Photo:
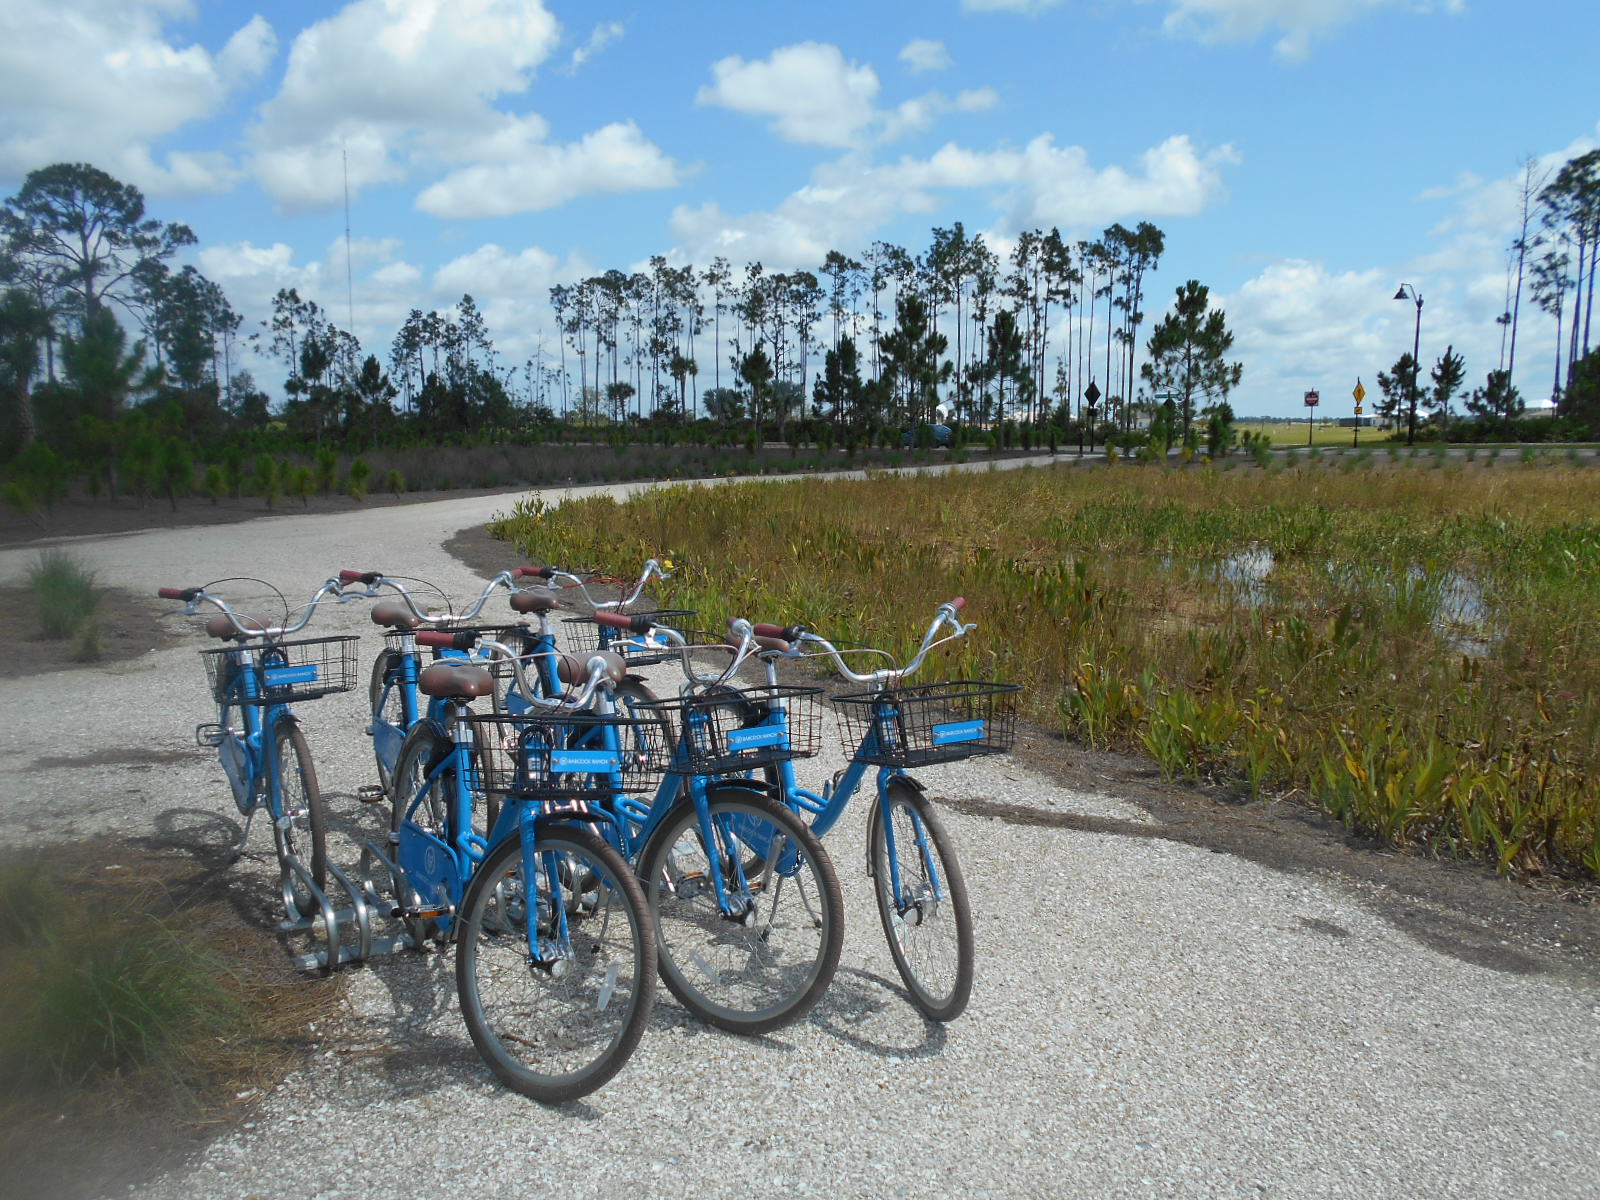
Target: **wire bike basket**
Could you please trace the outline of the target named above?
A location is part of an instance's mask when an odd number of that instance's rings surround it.
[[[581,656],[607,650],[619,654],[629,666],[649,666],[677,656],[677,650],[650,648],[629,644],[633,637],[626,632],[607,629],[595,622],[591,615],[563,618],[562,624],[566,627],[568,651]],[[630,616],[644,616],[656,623],[679,629],[687,619],[696,615],[695,610],[672,610],[668,609],[624,614]]]
[[[1015,740],[1016,697],[1021,685],[972,681],[954,681],[833,697],[841,734],[847,748],[860,747],[856,757],[861,761],[882,766],[911,768],[1010,751]]]
[[[356,645],[360,639],[352,634],[319,638],[249,644],[200,651],[213,698],[218,703],[270,705],[307,701],[353,689],[356,683]],[[248,670],[255,674],[257,685],[252,696],[239,684],[241,672]]]
[[[658,786],[669,754],[669,725],[664,718],[567,712],[521,714],[473,714],[466,717],[475,737],[474,757],[480,774],[479,787],[486,792],[544,801],[606,800],[619,793],[645,793]]]
[[[780,685],[738,689],[722,687],[691,697],[640,705],[639,709],[673,714],[678,731],[674,756],[667,769],[671,773],[709,776],[735,774],[817,754],[821,743],[821,688]],[[769,719],[777,708],[783,709],[785,720],[773,724]]]

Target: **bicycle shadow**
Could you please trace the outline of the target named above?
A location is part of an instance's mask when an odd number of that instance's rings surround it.
[[[808,1022],[841,1043],[861,1052],[886,1059],[928,1059],[943,1053],[949,1039],[946,1026],[919,1013],[905,989],[881,975],[860,968],[840,968],[824,998],[811,1013]],[[905,1030],[904,1042],[884,1041],[880,1026],[885,1032]]]
[[[336,972],[297,972],[306,982],[337,981],[345,991],[345,1007],[330,1043],[339,1059],[355,1068],[348,1072],[346,1101],[416,1099],[453,1087],[464,1087],[477,1094],[514,1096],[498,1082],[470,1042],[457,1005],[453,948],[430,945],[425,951],[411,948],[342,966]],[[306,935],[279,931],[283,913],[276,854],[270,835],[252,826],[250,843],[238,862],[232,855],[245,826],[235,813],[175,806],[157,815],[150,833],[127,841],[140,849],[184,856],[195,867],[166,882],[176,901],[201,896],[221,901],[240,923],[277,940],[283,949],[282,969],[288,973]],[[358,805],[329,819],[330,856],[337,840],[358,844],[379,837],[365,815],[382,807]],[[550,1112],[590,1121],[605,1114],[580,1100],[549,1107]],[[381,830],[387,831],[386,812],[380,815]]]

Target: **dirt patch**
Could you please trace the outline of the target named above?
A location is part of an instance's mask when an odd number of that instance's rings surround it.
[[[109,664],[138,658],[150,650],[170,645],[175,637],[158,620],[159,614],[171,608],[171,603],[112,587],[99,587],[100,605],[93,622],[97,633],[98,655],[86,661],[78,657],[80,643],[78,638],[50,639],[43,634],[34,593],[25,586],[0,586],[0,610],[15,614],[0,637],[0,679],[16,678],[51,671],[82,668],[99,669]]]

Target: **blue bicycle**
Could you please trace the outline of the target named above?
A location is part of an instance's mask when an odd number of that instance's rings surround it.
[[[206,634],[227,644],[200,652],[218,714],[218,721],[197,726],[196,744],[215,749],[246,827],[231,854],[236,860],[245,848],[256,813],[266,810],[272,822],[284,903],[291,926],[304,927],[321,916],[332,929],[335,912],[327,898],[329,868],[321,793],[309,748],[291,705],[353,688],[355,636],[285,640],[308,625],[319,603],[338,592],[338,581],[332,579],[316,591],[297,622],[272,624],[261,618],[241,615],[210,590],[222,584],[261,582],[232,578],[200,587],[160,587],[158,596],[184,603],[176,612],[193,616],[203,604],[218,610],[206,623]]]
[[[834,827],[870,769],[875,769],[877,802],[869,818],[867,861],[877,907],[892,957],[915,1005],[932,1020],[950,1021],[969,1003],[974,973],[974,934],[964,877],[943,823],[909,770],[1010,749],[1015,731],[1014,685],[967,681],[906,686],[932,649],[977,628],[958,619],[965,602],[960,598],[940,606],[910,662],[859,674],[846,664],[843,653],[885,654],[878,650],[842,650],[802,626],[750,625],[766,671],[766,686],[704,695],[688,702],[685,720],[693,716],[707,745],[720,755],[718,770],[746,769],[753,777],[742,786],[760,787],[808,822],[819,839]],[[872,690],[832,697],[851,762],[817,793],[798,785],[794,748],[816,741],[818,720],[809,689],[780,685],[776,674],[779,660],[826,657],[843,677]],[[663,949],[663,976],[670,981]]]
[[[653,614],[628,615],[600,610],[593,618],[640,652],[678,658],[686,678],[677,700],[642,702],[635,711],[672,717],[676,731],[667,776],[649,803],[623,794],[614,798],[622,851],[636,866],[656,930],[661,978],[688,1010],[719,1028],[746,1034],[767,1032],[803,1017],[822,996],[837,969],[844,929],[842,894],[830,856],[810,828],[746,773],[816,752],[817,742],[738,730],[724,736],[717,723],[742,702],[726,682],[761,647],[747,624],[736,624],[728,643],[691,637],[658,622]],[[727,661],[719,670],[700,671],[690,655],[720,655]],[[783,694],[795,704],[820,689],[788,689]]]
[[[664,775],[650,796],[617,769],[597,770],[588,781],[584,808],[601,834],[632,864],[641,882],[656,938],[660,976],[685,1007],[710,1024],[738,1033],[764,1033],[801,1018],[818,1001],[833,976],[843,944],[843,901],[831,859],[802,820],[743,778],[722,779],[716,764],[697,751],[698,718],[692,715],[673,738]],[[653,701],[625,709],[621,701],[627,663],[617,654],[599,651],[588,662],[606,664],[608,685],[594,697],[593,712],[569,716],[561,749],[591,756],[599,764],[653,760],[653,740],[672,708]],[[738,645],[698,646],[699,650],[728,656],[727,669],[702,674],[690,660],[691,645],[677,632],[661,627],[652,653],[679,658],[688,677],[687,693],[715,692],[757,646],[747,629]],[[457,649],[485,649],[513,663],[518,690],[536,709],[567,702],[541,700],[512,651],[468,632],[450,642]],[[600,609],[593,618],[624,642],[634,642],[628,631],[654,623],[649,616],[630,617]],[[490,720],[518,720],[503,713]]]
[[[628,864],[595,829],[600,817],[587,803],[595,773],[631,786],[664,760],[664,737],[655,738],[656,754],[604,755],[573,743],[574,728],[591,729],[598,718],[581,708],[618,673],[621,664],[596,658],[569,698],[527,715],[475,714],[469,704],[492,694],[493,678],[483,665],[454,658],[437,661],[419,671],[415,685],[439,715],[422,718],[409,736],[390,784],[397,819],[388,846],[367,845],[364,858],[384,864],[399,899],[391,913],[407,922],[419,944],[425,936],[457,943],[456,974],[463,1018],[476,1048],[507,1086],[548,1104],[577,1098],[602,1085],[621,1068],[642,1035],[655,999],[656,947],[641,888]],[[444,650],[468,651],[479,634],[419,630],[417,644]],[[503,798],[485,834],[473,820],[489,794]],[[647,747],[650,730],[628,721],[627,744]],[[378,896],[364,862],[368,894]]]

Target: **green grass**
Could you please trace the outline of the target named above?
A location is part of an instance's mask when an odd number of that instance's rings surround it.
[[[309,1018],[325,1016],[337,998],[337,983],[297,977],[272,935],[242,925],[226,879],[182,856],[102,843],[37,849],[0,858],[0,993],[7,1001],[0,1030],[0,1159],[15,1195],[101,1194],[124,1189],[141,1167],[213,1125],[244,1098],[270,1087],[302,1054],[302,1031]]]
[[[34,593],[39,622],[45,637],[60,640],[81,632],[96,614],[99,603],[95,574],[73,555],[59,550],[41,551],[36,563],[27,571],[27,584]]]
[[[1032,716],[1095,745],[1150,753],[1167,774],[1310,798],[1352,825],[1420,850],[1482,858],[1504,871],[1600,876],[1600,683],[1600,497],[1573,466],[1544,462],[1511,472],[1428,471],[1426,461],[1403,460],[1381,476],[1320,469],[1257,471],[1124,469],[1108,472],[1031,470],[934,477],[666,488],[621,504],[599,497],[512,516],[495,528],[540,562],[599,565],[629,575],[647,555],[670,555],[681,567],[659,597],[668,606],[700,610],[704,629],[733,614],[774,622],[806,621],[831,637],[909,653],[940,600],[965,594],[978,630],[932,668],[950,676],[1024,682]],[[1265,578],[1241,582],[1235,566],[1253,556],[1272,563]],[[1465,615],[1447,612],[1441,601],[1465,588],[1476,602]]]

